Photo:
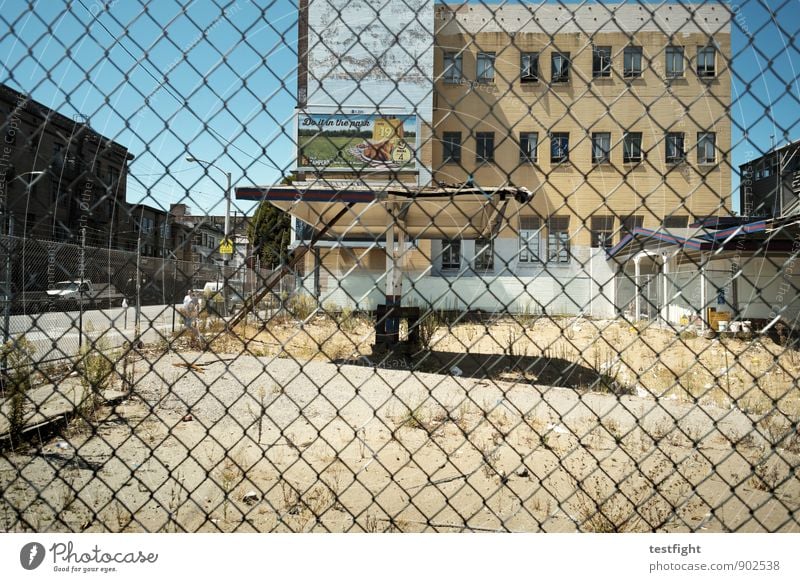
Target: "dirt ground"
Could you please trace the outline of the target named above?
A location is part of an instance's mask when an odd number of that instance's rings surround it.
[[[575,319],[456,323],[433,330],[426,349],[401,357],[373,352],[370,322],[358,319],[345,322],[313,317],[304,324],[289,320],[214,339],[208,352],[190,351],[181,343],[144,351],[136,364],[132,395],[121,403],[101,408],[90,422],[73,422],[67,430],[0,456],[0,526],[7,531],[593,531],[799,531],[800,492],[795,353],[768,340],[710,339],[670,335],[657,328],[637,329],[616,322]]]

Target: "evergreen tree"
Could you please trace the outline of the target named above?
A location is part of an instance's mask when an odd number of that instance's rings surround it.
[[[262,201],[255,213],[248,227],[248,238],[257,255],[261,257],[262,267],[274,268],[279,265],[285,263],[288,258],[288,246],[290,242],[290,233],[291,223],[289,215],[266,201]]]

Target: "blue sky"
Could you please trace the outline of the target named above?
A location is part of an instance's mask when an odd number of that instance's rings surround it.
[[[126,145],[136,158],[131,167],[127,198],[167,207],[172,202],[186,201],[195,213],[221,213],[225,175],[212,168],[206,176],[202,166],[184,161],[186,154],[214,162],[233,175],[234,185],[274,183],[292,167],[292,139],[296,84],[297,0],[277,0],[254,3],[249,0],[190,1],[162,0],[143,5],[130,0],[75,0],[71,2],[7,0],[0,3],[0,52],[3,66],[0,81],[69,116],[84,114],[96,130]],[[776,144],[800,138],[800,0],[751,0],[730,5],[736,14],[733,29],[733,149],[730,162],[735,167]],[[248,211],[251,206],[235,202],[240,210]]]

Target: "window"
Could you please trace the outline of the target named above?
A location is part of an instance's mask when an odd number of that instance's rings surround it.
[[[538,65],[539,53],[521,53],[521,60],[520,64],[521,72],[521,83],[533,83],[538,82]]]
[[[462,55],[454,52],[446,52],[444,55],[444,82],[450,84],[457,84],[461,82],[462,78]]]
[[[476,135],[476,161],[481,162],[489,162],[494,160],[494,132],[478,132]]]
[[[607,46],[595,46],[593,49],[593,65],[592,74],[593,78],[607,78],[611,76],[611,47]]]
[[[446,163],[460,162],[461,144],[461,132],[445,132],[443,135],[443,162]]]
[[[613,244],[614,216],[592,216],[591,221],[591,246],[594,248],[611,248]]]
[[[520,241],[519,262],[526,263],[541,262],[540,250],[541,220],[537,217],[520,217],[520,232],[519,230]]]
[[[666,57],[666,78],[679,78],[684,76],[684,51],[683,47],[673,46],[668,46],[665,53]]]
[[[642,76],[642,48],[629,46],[624,49],[624,78],[637,78]]]
[[[548,261],[552,262],[563,263],[569,262],[569,235],[568,231],[569,221],[569,217],[563,217],[553,216],[548,221]]]
[[[698,47],[697,64],[697,73],[700,78],[713,78],[716,74],[715,65],[716,55],[716,51],[714,47]]]
[[[551,57],[552,75],[552,83],[569,82],[569,72],[570,68],[569,53],[554,52]]]
[[[643,216],[639,215],[633,215],[621,218],[620,242],[625,237],[633,233],[635,228],[641,228],[643,225]]]
[[[493,239],[481,238],[475,239],[475,250],[474,269],[478,271],[494,271],[494,250]]]
[[[715,133],[706,132],[708,133],[698,133],[698,164],[713,164],[716,162],[715,139]]]
[[[480,83],[493,83],[495,74],[495,52],[487,53],[480,52],[477,56],[477,81]]]
[[[663,225],[666,228],[687,228],[688,226],[689,217],[685,215],[672,215],[664,218]]]
[[[642,161],[642,133],[638,132],[628,132],[624,134],[623,141],[623,163],[638,163]]]
[[[520,132],[520,160],[524,161],[537,162],[538,158],[537,156],[538,142],[538,133],[534,132]]]
[[[461,241],[457,240],[443,241],[442,258],[442,270],[455,270],[460,269],[461,263]]]
[[[565,132],[559,132],[551,134],[551,163],[561,163],[569,161],[569,134]]]
[[[592,133],[592,164],[608,163],[610,160],[609,156],[610,148],[610,133],[606,132]]]
[[[684,135],[681,131],[676,133],[668,133],[666,137],[666,163],[670,164],[683,162],[685,159]]]

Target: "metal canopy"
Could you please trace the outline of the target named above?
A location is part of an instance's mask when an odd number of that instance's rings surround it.
[[[338,187],[301,183],[289,185],[258,187],[241,187],[236,189],[236,200],[266,201],[318,229],[330,224],[332,218],[348,205],[349,209],[336,225],[331,225],[329,233],[340,236],[384,236],[391,227],[398,226],[408,237],[430,239],[470,239],[488,237],[498,232],[510,205],[527,204],[534,195],[525,188],[511,187],[483,188],[471,187],[415,188],[417,187],[353,185]]]

